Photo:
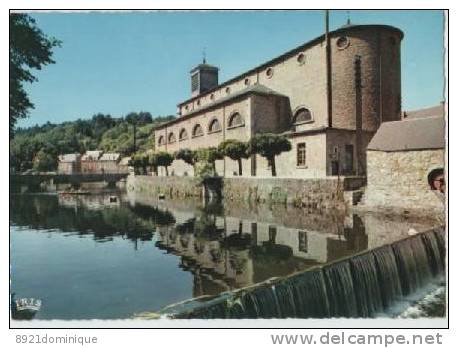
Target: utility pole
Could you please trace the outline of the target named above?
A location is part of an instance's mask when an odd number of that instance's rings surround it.
[[[329,31],[329,10],[325,10],[325,31],[326,53],[326,79],[327,101],[328,125],[331,129],[332,127],[332,71],[331,48],[330,38]]]
[[[133,153],[137,152],[136,151],[136,120],[134,120],[133,125]]]
[[[356,135],[355,143],[356,157],[357,161],[356,171],[356,175],[363,175],[363,169],[361,166],[361,158],[362,136],[362,97],[361,64],[361,56],[357,55],[354,58],[354,77],[355,99],[355,137]]]

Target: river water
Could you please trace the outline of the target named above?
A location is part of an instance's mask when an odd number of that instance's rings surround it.
[[[398,219],[370,214],[345,216],[279,206],[249,206],[238,202],[203,207],[201,203],[193,200],[169,201],[155,201],[145,197],[111,193],[83,196],[38,194],[34,195],[12,195],[10,199],[11,289],[18,298],[29,297],[41,300],[43,304],[35,319],[107,319],[130,318],[141,312],[158,310],[169,304],[204,295],[216,295],[222,292],[247,286],[275,277],[284,276],[391,242],[437,225],[437,221],[410,219]]]

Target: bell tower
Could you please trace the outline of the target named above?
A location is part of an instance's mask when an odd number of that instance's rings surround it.
[[[191,94],[193,98],[198,95],[214,88],[218,86],[218,68],[214,66],[207,64],[205,56],[204,54],[202,65],[201,63],[190,71],[191,79]]]

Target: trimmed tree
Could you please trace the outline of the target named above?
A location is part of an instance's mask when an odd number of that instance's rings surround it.
[[[131,164],[134,168],[134,173],[137,175],[143,175],[147,173],[147,167],[149,163],[149,160],[147,155],[143,153],[138,153],[134,155],[130,161],[130,166]]]
[[[157,164],[158,166],[162,166],[164,167],[166,172],[166,176],[170,175],[169,174],[168,171],[168,167],[173,163],[174,159],[174,158],[170,153],[166,152],[159,152],[156,154],[157,158]]]
[[[197,152],[187,148],[186,148],[178,150],[173,154],[174,158],[178,160],[182,160],[186,163],[190,165],[195,169],[195,165],[198,160]]]
[[[211,165],[212,169],[213,175],[216,175],[216,160],[220,160],[224,158],[224,156],[220,150],[218,148],[214,147],[209,147],[207,148],[197,149],[196,154],[197,160],[201,162],[205,162]]]
[[[158,157],[156,153],[151,153],[153,154],[150,154],[148,159],[149,164],[151,167],[155,175],[158,176]]]
[[[258,154],[266,158],[268,162],[271,167],[272,172],[272,176],[276,176],[276,170],[275,157],[280,154],[284,152],[290,151],[292,148],[290,141],[284,136],[280,135],[265,133],[267,134],[257,134],[250,139],[249,146],[249,153],[254,154]]]
[[[221,143],[218,147],[218,149],[222,155],[226,156],[238,162],[239,176],[242,176],[242,158],[249,158],[248,147],[248,143],[243,142],[236,140],[232,140],[227,140]]]

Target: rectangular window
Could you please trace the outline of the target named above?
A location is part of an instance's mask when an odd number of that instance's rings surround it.
[[[304,143],[301,143],[297,144],[297,166],[300,167],[305,167],[306,165],[306,144]]]
[[[192,92],[197,91],[199,86],[199,76],[197,72],[196,74],[192,75],[191,80],[192,88]]]
[[[298,247],[299,251],[306,253],[308,252],[308,242],[307,233],[304,231],[299,231],[298,236]]]
[[[269,238],[269,242],[273,244],[277,243],[276,242],[277,229],[276,226],[269,226],[268,232]]]
[[[343,166],[344,164],[344,174],[349,175],[351,175],[353,172],[353,166],[354,156],[353,158],[354,149],[352,144],[349,144],[345,145],[345,156]]]

